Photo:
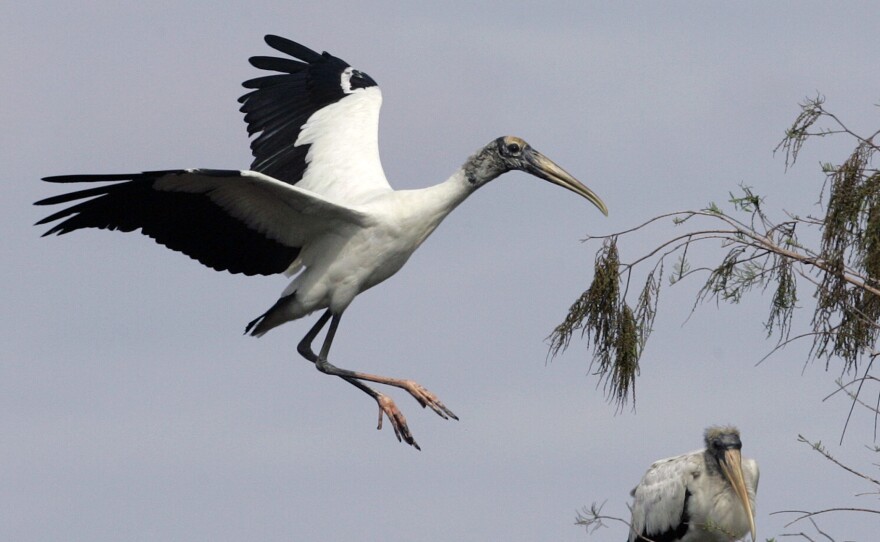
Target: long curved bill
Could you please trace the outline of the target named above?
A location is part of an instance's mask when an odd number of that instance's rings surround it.
[[[528,164],[528,169],[529,173],[569,190],[585,198],[598,208],[604,215],[608,216],[608,211],[607,207],[600,197],[544,155],[528,146],[525,153],[525,158]]]
[[[745,484],[742,469],[742,461],[740,449],[729,449],[725,453],[722,461],[719,462],[723,473],[730,482],[733,488],[740,500],[747,514],[749,521],[752,540],[756,542],[756,530],[753,513],[748,493]]]

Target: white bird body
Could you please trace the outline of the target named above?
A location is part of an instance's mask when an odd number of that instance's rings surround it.
[[[497,138],[469,158],[447,181],[428,188],[394,191],[386,180],[378,152],[378,124],[382,95],[374,79],[327,53],[320,54],[285,38],[266,36],[267,44],[293,58],[251,57],[253,66],[279,73],[256,78],[244,83],[251,91],[240,98],[250,134],[260,134],[250,142],[254,160],[249,170],[186,169],[114,175],[69,175],[44,178],[55,183],[112,183],[47,198],[36,204],[76,203],[37,222],[41,224],[61,220],[43,235],[92,228],[141,232],[174,250],[180,251],[216,270],[253,275],[285,273],[293,278],[271,309],[247,325],[246,331],[257,337],[282,324],[321,309],[327,309],[298,346],[298,351],[321,371],[341,377],[374,398],[380,406],[379,427],[384,413],[391,421],[397,437],[418,448],[393,400],[365,385],[363,380],[405,388],[422,406],[430,406],[439,416],[457,418],[432,394],[414,382],[340,369],[326,361],[341,316],[357,295],[394,275],[448,214],[473,191],[511,169],[522,170],[579,194],[607,214],[607,208],[597,195],[521,139],[512,136]],[[319,355],[310,346],[327,322],[331,322]]]
[[[425,189],[391,191],[373,196],[368,202],[353,209],[359,218],[358,224],[352,224],[317,235],[303,245],[298,260],[292,268],[298,274],[281,294],[282,298],[296,293],[296,300],[283,311],[268,317],[258,336],[283,323],[303,317],[317,310],[328,308],[335,314],[341,314],[358,294],[388,279],[401,269],[415,251],[448,215],[474,188],[468,185],[461,170],[445,182]]]
[[[748,510],[744,505],[742,498],[734,488],[735,482],[730,482],[710,452],[705,448],[685,454],[659,460],[652,464],[631,494],[634,498],[629,542],[636,542],[647,538],[656,542],[729,542],[743,538],[754,529],[753,517],[759,476],[758,463],[752,459],[741,459],[741,477],[749,504]]]

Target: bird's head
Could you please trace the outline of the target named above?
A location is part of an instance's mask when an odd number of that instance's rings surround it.
[[[466,177],[471,184],[478,187],[511,170],[520,170],[567,189],[587,199],[607,216],[609,210],[599,196],[545,156],[527,144],[523,139],[513,136],[504,136],[494,140],[477,153],[469,158],[464,167]]]
[[[705,433],[705,441],[707,453],[714,459],[724,476],[728,481],[742,504],[748,517],[752,539],[756,541],[756,530],[753,512],[743,475],[741,450],[742,446],[739,429],[729,427],[709,427]]]

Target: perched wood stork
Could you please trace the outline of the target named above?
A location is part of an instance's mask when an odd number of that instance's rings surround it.
[[[727,542],[742,539],[748,531],[755,542],[756,531],[754,520],[755,500],[759,477],[758,465],[753,459],[742,459],[740,432],[734,427],[710,427],[705,432],[705,449],[657,461],[651,465],[639,484],[631,493],[634,498],[629,542],[649,540],[655,542]]]
[[[607,207],[595,193],[518,137],[499,137],[475,153],[446,181],[425,189],[393,191],[385,177],[378,153],[378,119],[382,97],[374,79],[326,52],[320,54],[288,39],[268,34],[266,44],[292,58],[257,56],[249,60],[254,67],[276,73],[246,81],[243,86],[251,90],[239,99],[250,135],[258,134],[250,144],[254,158],[250,170],[182,169],[126,174],[52,176],[42,180],[54,183],[109,183],[44,199],[36,205],[73,204],[37,222],[41,224],[62,220],[43,234],[63,234],[86,227],[141,232],[168,248],[179,251],[216,270],[255,276],[282,273],[295,277],[274,305],[247,325],[245,332],[258,337],[284,323],[326,309],[298,345],[298,352],[323,372],[340,377],[372,397],[379,405],[379,430],[386,415],[398,437],[418,449],[404,417],[391,398],[367,386],[366,381],[401,388],[442,417],[458,419],[436,396],[412,380],[392,378],[338,368],[327,360],[342,314],[357,295],[393,275],[451,211],[477,189],[507,171],[521,170],[581,195],[607,215]],[[329,321],[329,327],[319,353],[314,352],[311,344]]]

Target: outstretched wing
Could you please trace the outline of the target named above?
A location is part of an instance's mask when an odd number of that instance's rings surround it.
[[[48,177],[44,181],[59,183],[114,181],[109,184],[59,195],[38,201],[36,205],[74,204],[39,221],[39,225],[61,220],[43,235],[62,234],[83,228],[97,228],[129,232],[139,230],[171,249],[182,252],[213,269],[249,275],[281,273],[288,269],[308,241],[323,232],[365,225],[368,219],[360,212],[334,204],[320,196],[253,171],[189,169],[114,175],[76,175]]]
[[[321,54],[285,38],[269,35],[264,38],[268,45],[292,58],[257,56],[249,60],[257,68],[280,73],[247,80],[242,86],[253,90],[240,98],[249,134],[260,133],[250,142],[254,159],[250,169],[319,194],[336,203],[352,205],[365,201],[378,192],[391,190],[383,172],[378,151],[378,121],[382,98],[376,82],[368,75],[352,68],[344,61],[325,52]]]
[[[691,453],[657,461],[649,469],[638,486],[632,492],[633,500],[630,542],[643,540],[642,536],[656,541],[681,539],[688,530],[688,499],[690,495],[687,486],[688,481],[699,468],[696,454]]]

